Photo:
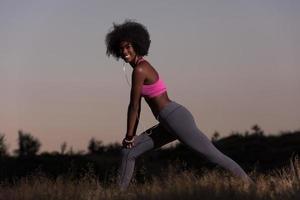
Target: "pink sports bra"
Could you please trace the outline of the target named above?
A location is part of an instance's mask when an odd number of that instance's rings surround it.
[[[161,94],[165,92],[166,91],[167,91],[166,87],[163,81],[159,78],[156,82],[150,85],[143,85],[142,90],[142,96],[152,98]]]
[[[158,79],[155,83],[148,85],[143,85],[142,88],[142,93],[141,91],[142,96],[152,98],[157,96],[167,91],[166,85],[160,77],[158,77]],[[142,61],[144,61],[144,59],[142,58],[136,63],[138,64]]]

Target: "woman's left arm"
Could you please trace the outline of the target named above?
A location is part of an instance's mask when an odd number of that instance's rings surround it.
[[[130,140],[135,136],[138,123],[139,116],[141,103],[141,92],[145,77],[143,70],[141,66],[136,66],[138,67],[135,67],[132,73],[132,83],[130,95],[130,102],[128,107],[127,118],[127,123],[126,140]]]

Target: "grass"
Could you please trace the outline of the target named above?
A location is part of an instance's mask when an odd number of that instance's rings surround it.
[[[106,185],[98,179],[92,171],[88,171],[78,178],[74,178],[66,176],[62,176],[52,179],[40,173],[27,177],[21,179],[12,184],[4,182],[0,183],[0,199],[7,200],[51,200],[98,200],[102,199],[109,200],[117,200],[126,199],[141,200],[182,199],[186,200],[191,199],[199,199],[204,200],[221,199],[241,199],[246,200],[261,199],[300,200],[300,162],[298,158],[294,158],[288,167],[278,170],[269,172],[268,174],[260,174],[254,171],[250,175],[254,180],[256,184],[252,186],[229,174],[223,171],[208,171],[201,176],[197,175],[192,171],[185,171],[179,174],[169,168],[164,180],[159,177],[154,177],[151,182],[143,184],[137,184],[134,180],[126,192],[120,192],[115,184]]]

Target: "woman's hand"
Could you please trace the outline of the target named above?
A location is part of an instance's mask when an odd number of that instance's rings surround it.
[[[132,139],[128,139],[125,137],[122,142],[123,147],[125,148],[129,148],[129,149],[133,147],[134,145],[134,136]]]

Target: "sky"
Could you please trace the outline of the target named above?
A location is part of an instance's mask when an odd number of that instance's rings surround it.
[[[75,0],[26,0],[0,0],[0,133],[4,135],[10,151],[17,148],[18,129],[28,133],[39,139],[42,145],[41,151],[59,151],[61,143],[65,142],[75,150],[87,150],[88,141],[93,137],[107,144],[121,141],[126,131],[126,117],[130,88],[126,81],[125,74],[130,77],[131,70],[128,65],[124,74],[122,62],[106,56],[105,36],[112,27],[112,23],[122,23],[126,19],[133,19],[145,25],[150,33],[151,43],[149,54],[146,58],[157,70],[166,83],[170,99],[183,105],[191,111],[200,130],[211,137],[216,130],[224,137],[236,131],[243,132],[250,129],[254,124],[258,124],[267,134],[277,134],[283,131],[300,130],[300,2],[296,0],[250,0],[228,0],[224,1],[208,0],[132,0],[122,1],[110,0],[104,1],[89,0],[85,1]],[[141,121],[137,134],[157,123],[144,99],[142,103]]]

